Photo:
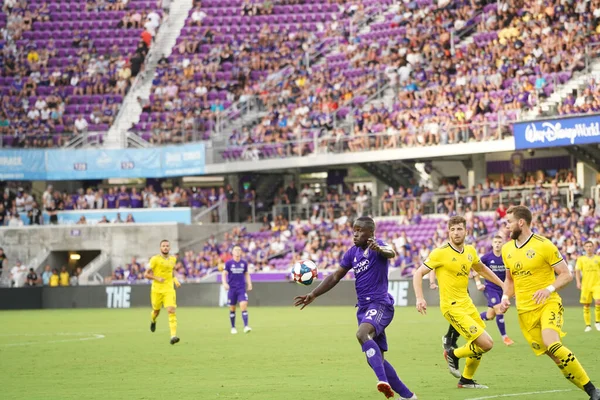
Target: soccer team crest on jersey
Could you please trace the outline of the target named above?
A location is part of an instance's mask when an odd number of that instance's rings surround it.
[[[468,254],[467,257],[470,262],[474,261],[473,260],[473,258],[471,254]]]
[[[477,326],[474,325],[470,327],[469,330],[471,334],[476,334],[478,330]]]
[[[534,258],[536,254],[534,250],[533,249],[529,249],[531,250],[528,250],[526,254],[527,258],[532,259]]]
[[[541,348],[539,344],[534,342],[531,345],[533,349],[538,350]]]

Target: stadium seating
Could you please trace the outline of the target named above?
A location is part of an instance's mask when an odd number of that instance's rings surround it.
[[[0,133],[3,147],[50,147],[63,145],[76,132],[88,132],[90,141],[102,141],[102,136],[109,128],[130,85],[131,76],[135,77],[140,68],[147,50],[140,40],[147,14],[157,9],[156,2],[144,0],[130,0],[125,4],[117,1],[99,5],[92,2],[51,1],[20,2],[11,9],[5,6],[0,15],[0,27],[5,28],[5,34],[0,41],[3,62],[0,71],[0,91],[2,102]],[[138,50],[143,56],[134,56]]]

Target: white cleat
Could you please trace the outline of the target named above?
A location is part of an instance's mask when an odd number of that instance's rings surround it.
[[[409,398],[399,397],[399,399],[397,400],[418,400],[417,396],[415,395],[417,394],[413,394],[413,396]]]
[[[250,333],[252,330],[252,328],[248,326],[247,325],[244,329],[244,333]]]
[[[600,322],[596,322],[595,327],[597,331],[600,331]]]
[[[231,334],[235,335],[236,334],[238,333],[237,329],[235,328],[231,328]]]
[[[590,326],[586,326],[585,330],[584,331],[584,332],[588,332],[592,331],[592,327]],[[597,326],[599,325],[597,324],[596,324]]]

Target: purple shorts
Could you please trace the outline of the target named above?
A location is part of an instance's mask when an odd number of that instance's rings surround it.
[[[230,288],[228,292],[228,305],[230,306],[234,306],[238,303],[243,302],[247,302],[248,300],[248,296],[244,288]]]
[[[484,294],[488,301],[488,307],[493,307],[500,304],[501,303],[502,293],[503,295],[502,289],[494,285],[487,283],[485,288],[484,290]]]
[[[380,302],[374,302],[363,306],[359,306],[357,313],[358,324],[367,323],[371,324],[375,329],[376,334],[373,339],[383,352],[388,350],[387,340],[385,330],[393,320],[394,314],[394,305],[384,301]]]

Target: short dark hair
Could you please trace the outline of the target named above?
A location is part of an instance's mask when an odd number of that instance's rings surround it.
[[[170,243],[170,241],[166,239],[164,239],[160,241],[160,245],[162,245],[162,243],[166,242]]]
[[[464,217],[460,216],[454,216],[450,218],[448,222],[448,228],[449,230],[452,226],[461,224],[465,226],[466,228],[466,220]]]
[[[588,244],[588,243],[592,245],[594,245],[594,243],[590,240],[588,240],[584,242],[584,245]]]
[[[524,219],[526,222],[528,226],[530,226],[532,222],[533,217],[531,212],[528,207],[521,205],[516,205],[518,206],[514,206],[510,207],[507,211],[507,214],[512,214],[518,219]]]
[[[375,224],[374,220],[370,217],[364,216],[357,218],[354,223],[360,223],[364,224],[367,228],[370,228],[373,232],[375,229]]]
[[[493,238],[493,240],[496,239],[504,240],[504,238],[503,238],[499,235],[495,235]]]

